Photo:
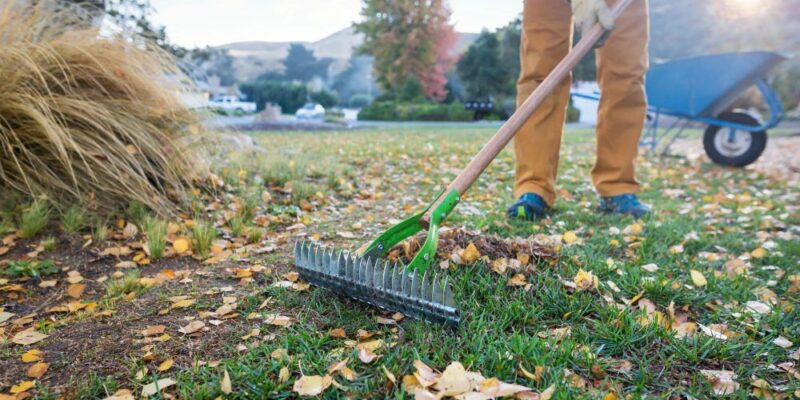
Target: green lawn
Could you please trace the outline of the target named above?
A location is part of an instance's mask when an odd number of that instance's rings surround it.
[[[228,260],[220,266],[197,266],[225,276],[239,293],[236,330],[214,345],[226,351],[221,359],[207,357],[199,350],[191,356],[202,365],[182,364],[160,374],[152,364],[144,380],[133,377],[146,363],[136,357],[127,359],[128,376],[98,374],[78,386],[77,397],[104,397],[118,388],[130,388],[138,395],[142,384],[166,377],[178,382],[165,391],[181,398],[294,398],[293,385],[302,376],[324,376],[331,365],[343,360],[355,374],[331,373],[336,382],[322,393],[325,398],[414,398],[402,388],[403,377],[413,373],[416,359],[441,372],[455,360],[471,371],[529,387],[555,398],[709,398],[716,390],[732,389],[732,398],[747,398],[756,390],[788,396],[800,396],[800,375],[792,368],[798,357],[800,281],[800,189],[751,171],[724,169],[710,164],[692,165],[678,158],[642,158],[637,165],[643,200],[653,205],[653,213],[641,221],[598,214],[590,174],[594,158],[593,132],[568,131],[563,142],[559,183],[560,197],[550,217],[533,223],[507,221],[503,212],[510,201],[514,170],[511,150],[504,151],[473,187],[448,220],[448,225],[509,239],[535,237],[571,241],[557,246],[558,256],[503,275],[492,271],[490,256],[467,266],[450,263],[446,273],[453,282],[463,321],[456,329],[407,319],[396,325],[380,324],[376,318],[389,315],[316,288],[293,290],[274,285],[292,271],[291,243],[300,236],[353,251],[408,213],[423,208],[494,132],[491,128],[447,129],[425,127],[343,132],[260,133],[253,135],[264,150],[253,154],[221,154],[212,168],[232,187],[214,195],[219,204],[202,212],[208,198],[199,195],[194,205],[197,213],[222,213],[231,204],[252,206],[254,215],[270,218],[264,241],[276,245],[277,251]],[[248,265],[266,266],[271,270],[240,288],[226,268]],[[359,359],[359,343],[381,340],[376,359],[366,364]],[[575,289],[575,277],[581,269],[597,277],[597,287]],[[700,370],[735,372],[734,384],[709,380]],[[267,313],[291,317],[290,326],[271,325],[263,320]],[[217,308],[222,303],[197,304],[188,310],[192,315]],[[508,281],[519,271],[528,285],[511,286]],[[168,288],[162,299],[184,293],[185,286]],[[226,371],[230,379],[230,394],[221,383]],[[260,330],[255,337],[241,339],[255,328]],[[384,371],[392,372],[398,382],[392,384]],[[272,195],[268,204],[261,195],[265,189]],[[347,338],[333,333],[342,328]]]

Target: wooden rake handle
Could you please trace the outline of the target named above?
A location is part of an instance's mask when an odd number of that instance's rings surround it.
[[[587,33],[531,94],[449,185],[421,219],[426,225],[430,219],[430,215],[452,190],[456,190],[461,196],[465,193],[489,165],[510,141],[525,122],[562,81],[567,78],[569,74],[586,54],[592,49],[605,32],[603,27],[597,22]],[[616,20],[628,5],[635,0],[617,0],[610,10]]]

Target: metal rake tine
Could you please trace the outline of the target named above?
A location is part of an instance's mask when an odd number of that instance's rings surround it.
[[[455,307],[456,305],[449,281],[446,277],[444,283],[444,293],[443,304],[448,307]]]
[[[362,281],[367,287],[372,288],[373,286],[373,279],[375,267],[375,262],[370,258],[368,258],[365,266],[363,270]]]
[[[430,275],[430,271],[426,271],[423,276],[420,293],[420,298],[426,301],[432,301]]]

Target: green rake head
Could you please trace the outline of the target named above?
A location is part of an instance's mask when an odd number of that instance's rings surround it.
[[[459,193],[453,190],[424,210],[387,230],[371,243],[362,254],[357,254],[326,248],[310,242],[296,242],[294,250],[296,265],[303,279],[315,285],[378,307],[428,321],[456,325],[460,320],[449,282],[428,271],[428,267],[435,259],[438,242],[438,228],[460,199]],[[427,228],[427,238],[418,253],[407,265],[392,263],[382,259],[391,247]]]

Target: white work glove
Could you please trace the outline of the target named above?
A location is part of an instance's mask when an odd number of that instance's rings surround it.
[[[585,36],[590,28],[592,28],[598,21],[608,31],[614,28],[614,19],[605,1],[603,0],[571,0],[571,4],[576,26],[580,29],[582,36]]]

